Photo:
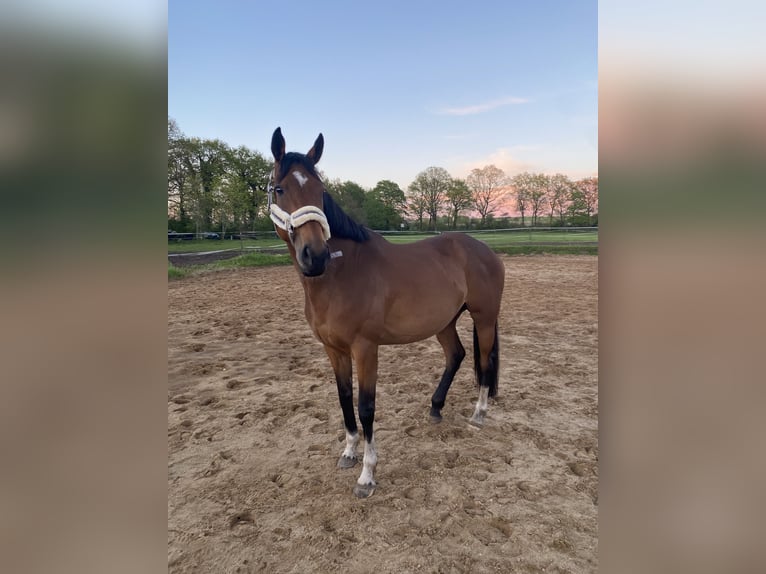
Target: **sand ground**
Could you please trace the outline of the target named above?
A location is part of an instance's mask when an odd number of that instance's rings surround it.
[[[468,354],[448,394],[441,425],[429,423],[430,397],[445,365],[442,350],[435,338],[414,344],[381,348],[376,412],[377,490],[371,498],[360,501],[350,492],[361,469],[339,470],[335,465],[344,445],[344,434],[333,374],[321,344],[313,338],[303,315],[303,293],[293,267],[254,268],[216,272],[170,282],[168,290],[168,563],[170,572],[529,572],[592,572],[597,570],[598,447],[597,348],[597,257],[587,256],[505,256],[506,283],[499,328],[501,369],[498,398],[491,400],[486,425],[479,431],[466,424],[478,395],[473,379],[471,321],[466,312],[457,327]]]

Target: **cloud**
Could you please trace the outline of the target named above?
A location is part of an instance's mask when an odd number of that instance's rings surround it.
[[[517,146],[500,148],[483,158],[465,163],[458,168],[462,177],[467,176],[473,168],[481,168],[491,164],[503,170],[507,175],[511,176],[524,171],[533,171],[537,168],[534,164],[527,162],[515,157],[515,153],[522,151],[526,151],[539,150],[541,146]]]
[[[439,109],[435,113],[442,115],[451,115],[455,116],[472,115],[483,113],[503,106],[529,103],[530,99],[515,97],[507,97],[479,104],[461,107],[447,107]]]
[[[448,163],[448,170],[454,177],[466,178],[472,169],[493,165],[503,170],[507,176],[512,177],[524,171],[552,175],[556,173],[562,173],[575,180],[598,175],[598,169],[585,169],[573,167],[571,159],[566,156],[562,157],[548,146],[540,144],[524,144],[498,148],[487,155],[479,158],[455,158]]]

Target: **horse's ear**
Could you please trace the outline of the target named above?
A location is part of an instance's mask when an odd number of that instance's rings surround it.
[[[279,126],[274,132],[272,137],[271,148],[272,153],[276,162],[281,161],[285,154],[285,140],[281,132],[281,128]]]
[[[320,133],[315,142],[313,146],[306,155],[314,164],[318,163],[321,157],[323,149],[324,142],[323,135]]]

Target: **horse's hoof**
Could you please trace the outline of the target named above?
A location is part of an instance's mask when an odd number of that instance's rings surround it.
[[[337,468],[344,469],[352,468],[357,464],[358,460],[357,456],[351,457],[347,457],[349,456],[342,455],[338,461]]]
[[[482,428],[484,424],[485,420],[485,415],[481,413],[473,415],[469,420],[469,424],[478,428]]]
[[[364,485],[356,484],[353,489],[353,494],[359,498],[366,498],[370,496],[374,493],[375,489],[375,485],[373,484]]]
[[[442,416],[439,410],[432,408],[431,407],[430,416],[430,421],[433,423],[438,423],[442,422]]]

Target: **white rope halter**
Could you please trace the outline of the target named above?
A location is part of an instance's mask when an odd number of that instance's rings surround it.
[[[321,226],[323,231],[324,239],[329,240],[331,236],[329,224],[324,213],[320,208],[310,205],[304,206],[291,213],[286,212],[274,203],[270,204],[270,218],[276,226],[288,232],[291,240],[294,234],[294,230],[302,225],[311,221],[317,221]]]
[[[325,241],[329,240],[331,236],[329,224],[323,210],[317,207],[309,205],[301,207],[292,213],[289,213],[282,209],[275,203],[272,202],[274,172],[271,171],[268,185],[268,201],[270,214],[270,218],[275,225],[287,232],[292,243],[295,229],[311,221],[315,221],[319,223],[322,228]]]

